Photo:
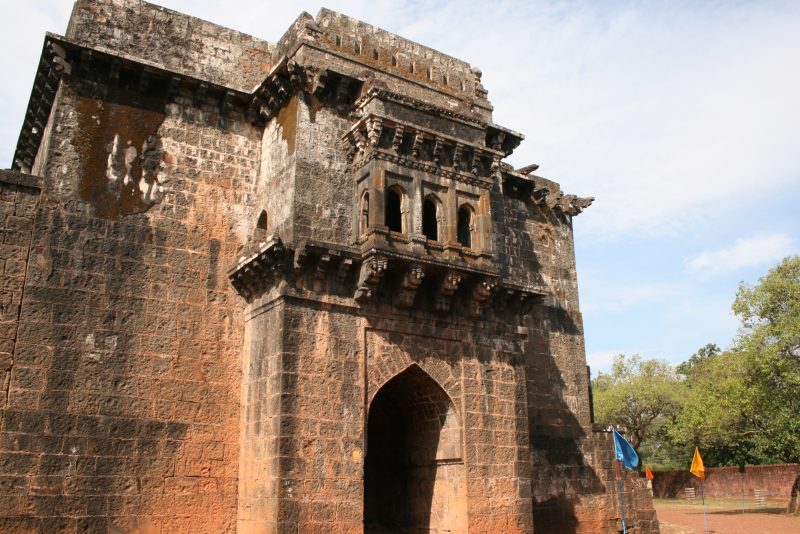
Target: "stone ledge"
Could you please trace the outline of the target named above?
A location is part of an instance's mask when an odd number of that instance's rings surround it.
[[[9,184],[34,190],[41,191],[42,187],[42,181],[41,177],[24,173],[10,169],[0,169],[0,183]]]

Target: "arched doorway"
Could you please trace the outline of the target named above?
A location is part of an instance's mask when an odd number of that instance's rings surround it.
[[[369,409],[367,432],[367,451],[364,470],[364,534],[392,533],[405,534],[425,532],[454,533],[466,532],[467,524],[466,482],[464,470],[460,424],[453,403],[441,387],[418,366],[413,365],[385,384],[376,394]]]

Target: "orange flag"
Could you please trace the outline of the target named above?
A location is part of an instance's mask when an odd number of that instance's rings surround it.
[[[704,471],[705,471],[703,462],[699,452],[699,449],[696,447],[690,471],[693,475],[699,478],[704,478]]]
[[[654,478],[654,476],[652,472],[649,468],[649,466],[645,466],[645,475],[648,480],[653,480]]]

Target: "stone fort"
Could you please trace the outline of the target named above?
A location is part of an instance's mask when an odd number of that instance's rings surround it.
[[[65,36],[47,33],[11,170],[0,171],[0,532],[225,533],[531,533],[622,532],[610,433],[593,425],[574,260],[572,219],[592,203],[535,174],[537,165],[516,169],[504,162],[524,136],[492,121],[492,108],[477,67],[330,10],[300,15],[278,42],[268,42],[138,0],[77,0]],[[659,532],[648,488],[630,473],[625,476],[626,518],[631,533]]]

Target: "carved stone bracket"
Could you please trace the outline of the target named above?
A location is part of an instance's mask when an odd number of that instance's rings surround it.
[[[377,147],[379,143],[383,126],[382,125],[382,119],[374,117],[368,121],[367,126],[367,135],[370,146]]]
[[[524,315],[529,314],[534,304],[541,301],[547,293],[543,288],[534,286],[503,283],[497,290],[495,296],[495,305],[498,310],[503,311],[507,310],[513,313]]]
[[[395,129],[394,134],[392,139],[392,143],[391,148],[395,153],[399,153],[403,138],[404,130],[403,126],[397,126]]]
[[[262,121],[266,123],[288,102],[291,96],[301,89],[305,82],[305,70],[293,60],[289,60],[277,67],[256,90],[252,98],[248,114],[253,122]]]
[[[386,258],[382,256],[372,256],[361,263],[358,279],[354,297],[356,301],[363,304],[371,300],[374,296],[375,291],[388,266],[388,262]]]
[[[452,296],[457,290],[462,278],[461,274],[455,271],[449,270],[438,280],[437,291],[435,296],[434,307],[436,311],[445,313],[450,311],[452,300]]]
[[[425,272],[423,266],[419,264],[410,264],[404,274],[400,285],[395,291],[393,297],[394,305],[400,308],[409,308],[413,305],[417,290],[421,284],[425,276]]]
[[[273,236],[261,244],[256,253],[242,259],[228,274],[232,284],[237,293],[248,301],[265,291],[267,287],[284,274],[288,263],[286,255],[286,249],[278,236]]]
[[[594,197],[588,197],[584,198],[564,193],[558,184],[531,174],[539,165],[532,165],[514,171],[508,166],[501,163],[501,172],[503,180],[503,190],[504,194],[545,206],[550,209],[559,211],[566,215],[574,216],[579,214],[593,203]]]
[[[484,278],[477,281],[472,288],[469,298],[466,299],[466,305],[465,314],[467,317],[474,318],[482,316],[485,311],[485,306],[492,294],[496,286],[496,280],[487,278]]]

